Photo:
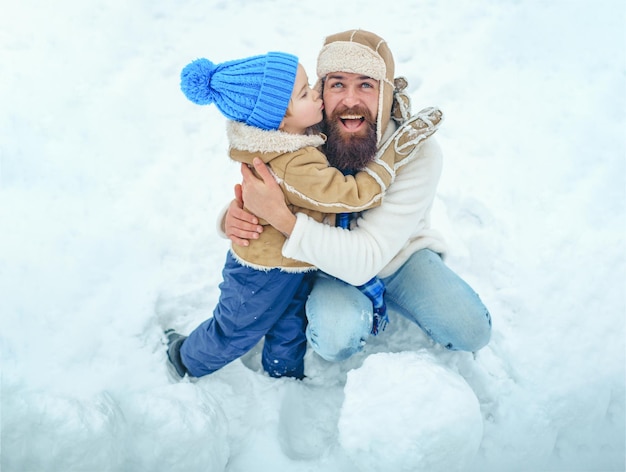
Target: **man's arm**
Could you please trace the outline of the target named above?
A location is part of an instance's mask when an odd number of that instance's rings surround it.
[[[288,237],[291,233],[295,224],[296,218],[286,205],[284,198],[284,194],[264,163],[256,157],[253,162],[256,170],[261,177],[261,180],[255,176],[246,164],[241,164],[242,184],[235,185],[235,198],[229,205],[221,219],[221,230],[233,243],[242,246],[248,246],[251,239],[258,239],[263,230],[263,226],[259,224],[259,219],[254,215],[257,214],[281,232]],[[246,209],[244,209],[244,201],[246,201]]]
[[[238,184],[234,188],[235,194],[235,198],[230,204],[221,221],[221,228],[226,236],[235,244],[242,246],[248,246],[251,239],[259,239],[259,234],[263,231],[263,227],[259,223],[258,218],[253,214],[243,209],[243,203],[242,186]]]
[[[291,233],[296,222],[296,218],[286,205],[283,192],[265,164],[258,158],[253,158],[253,164],[255,169],[261,177],[261,180],[255,177],[251,170],[244,164],[241,165],[241,171],[243,179],[242,184],[242,196],[248,210],[266,220],[269,224],[288,237]]]

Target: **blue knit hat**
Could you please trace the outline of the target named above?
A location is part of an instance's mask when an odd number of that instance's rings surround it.
[[[298,58],[290,54],[279,52],[271,52],[267,54],[215,64],[206,58],[195,59],[181,71],[181,89],[189,100],[200,105],[206,105],[214,103],[226,118],[237,121],[266,130],[277,130],[284,117],[293,91],[298,64]]]

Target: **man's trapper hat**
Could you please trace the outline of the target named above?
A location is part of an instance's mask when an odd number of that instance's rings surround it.
[[[367,31],[356,29],[335,34],[327,37],[323,47],[318,56],[317,67],[318,80],[323,80],[330,72],[344,72],[365,75],[379,81],[380,89],[377,119],[376,123],[377,141],[379,145],[390,119],[394,92],[394,61],[393,56],[385,40],[373,33]]]
[[[277,130],[284,117],[290,101],[298,68],[298,57],[282,52],[270,52],[266,54],[216,64],[205,58],[196,59],[183,68],[181,75],[181,89],[189,100],[197,104],[204,105],[214,103],[226,118],[266,130]]]

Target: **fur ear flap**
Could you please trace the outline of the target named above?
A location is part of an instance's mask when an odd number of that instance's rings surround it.
[[[394,89],[391,116],[396,123],[401,124],[408,120],[411,114],[411,107],[410,98],[406,92],[404,91],[408,85],[408,80],[404,77],[398,77],[394,79]]]

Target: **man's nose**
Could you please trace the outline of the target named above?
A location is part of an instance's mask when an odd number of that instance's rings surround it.
[[[352,107],[356,105],[360,102],[360,99],[358,95],[355,90],[351,88],[347,88],[342,99],[343,103],[348,107]]]

